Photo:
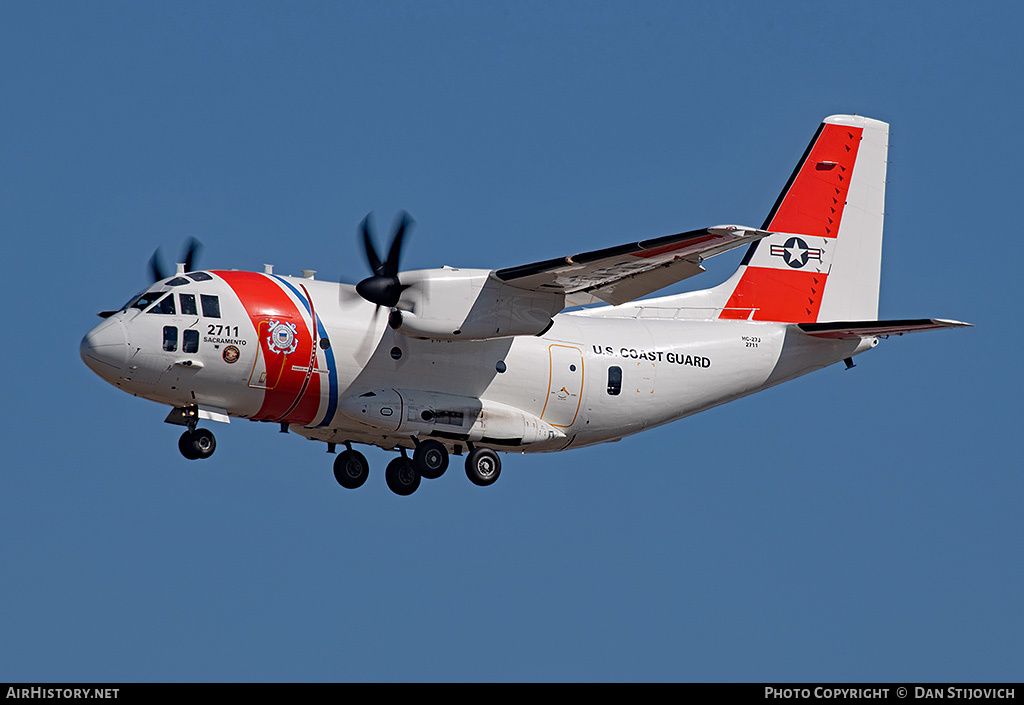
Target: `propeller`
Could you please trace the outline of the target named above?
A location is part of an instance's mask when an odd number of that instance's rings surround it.
[[[368,264],[373,274],[356,285],[354,289],[348,285],[339,285],[339,302],[345,309],[358,302],[365,301],[375,304],[372,316],[367,323],[366,333],[351,351],[358,365],[365,365],[373,354],[386,328],[380,328],[379,319],[381,309],[391,309],[387,319],[399,314],[395,308],[404,290],[409,287],[400,283],[397,274],[405,235],[414,223],[408,213],[401,211],[398,216],[392,229],[392,237],[386,260],[382,261],[375,246],[375,226],[372,212],[364,218],[359,227]]]
[[[407,212],[402,211],[394,227],[391,243],[386,260],[382,261],[378,255],[374,243],[374,227],[372,213],[367,215],[360,224],[361,231],[368,263],[374,274],[356,284],[356,292],[364,299],[381,307],[393,308],[397,305],[402,293],[407,287],[401,284],[397,276],[402,245],[406,231],[415,223]]]
[[[152,279],[154,283],[171,276],[166,270],[163,264],[159,246],[149,261],[149,267]],[[185,272],[193,271],[193,264],[202,248],[202,243],[193,237],[190,240],[183,259]]]

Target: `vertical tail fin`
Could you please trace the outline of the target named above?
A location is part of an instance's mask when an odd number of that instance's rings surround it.
[[[762,227],[774,234],[751,245],[734,277],[722,285],[729,296],[719,318],[806,323],[819,321],[872,320],[877,318],[888,135],[888,124],[860,116],[836,115],[823,121]]]

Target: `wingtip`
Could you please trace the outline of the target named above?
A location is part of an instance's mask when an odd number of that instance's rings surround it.
[[[931,319],[935,323],[947,327],[953,328],[962,327],[974,327],[973,323],[964,322],[951,319]]]

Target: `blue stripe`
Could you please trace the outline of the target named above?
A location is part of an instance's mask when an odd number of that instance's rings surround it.
[[[325,356],[327,363],[329,375],[329,396],[327,409],[323,419],[316,427],[327,427],[333,419],[337,406],[338,398],[338,374],[333,355],[333,345],[325,350]],[[312,316],[312,310],[310,304],[298,289],[277,275],[270,275],[290,289],[293,293],[304,305],[308,313]],[[329,339],[320,317],[316,314],[316,323],[319,337]]]

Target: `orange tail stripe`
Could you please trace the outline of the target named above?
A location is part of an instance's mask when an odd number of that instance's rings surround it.
[[[719,318],[728,319],[791,322],[813,322],[817,319],[827,275],[815,272],[791,271],[758,267],[748,267],[729,300],[727,307],[721,314]]]
[[[862,128],[826,124],[801,167],[797,176],[766,229],[776,232],[794,233],[833,238],[837,235],[862,134]]]

